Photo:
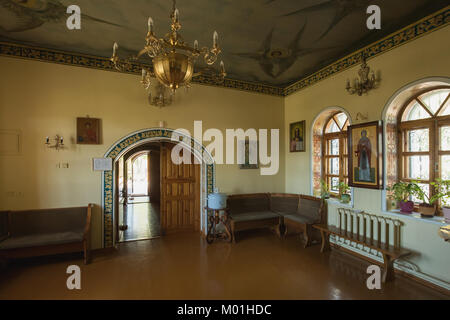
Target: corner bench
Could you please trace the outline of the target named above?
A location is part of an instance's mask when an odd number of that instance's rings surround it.
[[[318,198],[298,194],[276,193],[257,193],[255,194],[241,194],[228,196],[227,203],[227,214],[229,218],[232,238],[232,242],[236,242],[236,232],[245,230],[263,228],[269,228],[275,231],[280,238],[286,235],[288,229],[297,229],[303,233],[305,241],[305,247],[311,244],[312,229],[312,224],[326,221],[326,214],[324,211],[323,201]]]
[[[362,245],[377,251],[382,254],[384,262],[383,261],[384,268],[382,278],[383,283],[391,281],[395,278],[393,264],[395,260],[409,255],[412,252],[401,248],[397,248],[387,243],[387,244],[378,240],[375,240],[371,237],[369,238],[362,235],[333,226],[322,224],[312,226],[316,229],[320,231],[322,239],[321,252],[323,253],[330,250],[330,245],[329,238],[331,234]]]

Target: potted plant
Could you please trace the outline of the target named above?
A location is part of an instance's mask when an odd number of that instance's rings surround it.
[[[329,187],[327,183],[323,179],[320,181],[321,189],[321,197],[322,199],[326,199],[330,198]]]
[[[418,184],[420,182],[414,181],[412,183],[413,186],[412,191],[415,196],[422,201],[419,205],[418,210],[422,217],[433,217],[436,211],[436,205],[435,203],[441,196],[437,193],[430,197],[429,196]],[[434,184],[436,183],[432,183],[430,184]]]
[[[445,218],[445,222],[450,223],[450,180],[448,180],[436,179],[436,181],[431,183],[432,184],[436,191],[436,195],[435,196],[439,199],[441,199],[442,211]]]
[[[349,189],[350,190],[349,186],[345,183],[344,182],[340,182],[339,185],[339,190],[341,195],[340,197],[340,201],[343,203],[349,203],[351,199],[350,194],[348,194]]]
[[[397,202],[400,208],[400,212],[409,214],[413,211],[414,207],[414,202],[410,201],[410,197],[413,191],[413,184],[411,183],[403,182],[401,181],[396,183],[389,188],[387,190],[391,192],[392,196]]]

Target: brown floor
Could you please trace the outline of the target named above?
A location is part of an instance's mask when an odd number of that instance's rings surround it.
[[[216,242],[209,246],[198,234],[179,234],[165,236],[157,239],[122,243],[119,250],[108,254],[104,253],[95,255],[91,264],[84,266],[79,255],[71,255],[12,262],[6,270],[0,271],[0,299],[220,299],[449,299],[449,297],[409,279],[400,277],[380,290],[368,290],[365,285],[366,277],[365,270],[368,263],[351,255],[336,251],[321,255],[317,245],[304,249],[296,236],[281,241],[267,230],[244,233],[236,244]],[[81,265],[82,287],[80,291],[69,291],[66,287],[66,267],[71,264]]]
[[[123,214],[124,222],[128,225],[128,229],[120,233],[120,241],[127,241],[148,239],[160,236],[160,211],[158,203],[142,202],[144,203],[133,203],[126,205],[121,205],[120,207],[119,214]]]

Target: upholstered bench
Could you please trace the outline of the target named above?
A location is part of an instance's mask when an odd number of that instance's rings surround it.
[[[326,215],[323,204],[321,199],[304,195],[279,193],[260,193],[254,194],[232,195],[228,197],[227,204],[233,242],[236,242],[236,232],[250,229],[265,228],[270,228],[276,231],[277,235],[286,235],[288,231],[298,231],[302,233],[305,240],[305,247],[311,244],[312,237],[314,232],[312,224],[326,222]]]
[[[324,209],[323,199],[318,198],[300,194],[298,207],[296,212],[284,215],[284,236],[286,236],[291,229],[299,231],[303,234],[305,248],[309,246],[313,239],[318,240],[320,239],[320,234],[316,230],[312,228],[312,225],[326,222],[326,213]]]
[[[82,207],[17,211],[11,211],[7,213],[7,218],[5,219],[5,213],[0,214],[0,219],[7,221],[6,234],[0,240],[0,258],[4,261],[15,258],[56,254],[68,252],[84,252],[84,263],[87,264],[89,256],[89,235],[92,204],[86,207]]]
[[[280,237],[281,217],[280,215],[270,210],[270,202],[269,195],[265,193],[260,193],[258,194],[254,194],[232,195],[227,197],[227,209],[230,220],[232,238],[233,242],[236,242],[236,232],[249,229],[268,228],[274,229]]]

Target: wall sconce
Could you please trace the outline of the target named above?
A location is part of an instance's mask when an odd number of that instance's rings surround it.
[[[380,79],[376,79],[374,72],[370,70],[370,67],[366,63],[366,58],[363,53],[362,59],[362,63],[361,68],[358,72],[358,78],[354,78],[353,85],[350,85],[350,80],[347,80],[346,90],[350,94],[358,94],[360,97],[364,93],[366,93],[372,89],[375,89]]]
[[[64,141],[62,136],[57,135],[52,139],[56,142],[53,144],[50,143],[50,139],[47,135],[46,140],[45,146],[46,144],[48,148],[54,148],[57,150],[64,149]]]
[[[158,127],[163,128],[165,127],[165,121],[163,120],[159,120],[158,123]]]

